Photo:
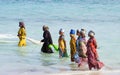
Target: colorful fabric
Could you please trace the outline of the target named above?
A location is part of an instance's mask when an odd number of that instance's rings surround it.
[[[74,60],[76,63],[80,63],[80,58],[77,52],[76,52],[74,56]]]
[[[58,45],[54,44],[49,44],[49,46],[48,47],[57,51],[59,50]]]
[[[66,52],[63,52],[59,47],[59,57],[68,57],[68,55],[66,49],[64,51]]]
[[[60,36],[58,41],[59,45],[59,47],[64,53],[65,47],[66,49],[66,45],[65,41],[64,36]]]
[[[76,52],[76,40],[74,35],[72,36],[71,34],[70,46],[71,57],[71,61],[74,62],[74,56]]]
[[[79,57],[78,53],[75,53],[74,58],[76,63],[78,63],[78,67],[82,66],[80,65],[85,65],[87,62],[88,61],[87,58],[85,58]]]
[[[18,46],[22,47],[20,46],[26,46],[26,33],[25,28],[20,28],[18,32],[19,41]]]
[[[88,63],[89,68],[91,71],[92,68],[97,69],[101,69],[104,65],[102,62],[98,61],[98,55],[96,50],[97,46],[97,44],[95,38],[93,37],[94,38],[90,38],[88,41],[87,45],[87,49]]]
[[[59,56],[62,57],[68,57],[67,51],[66,48],[66,43],[64,37],[64,35],[63,35],[59,37],[58,41],[59,45],[58,44],[59,48]]]
[[[80,57],[86,58],[86,54],[87,50],[86,45],[86,39],[81,37],[78,37],[77,42],[76,40],[77,50]]]

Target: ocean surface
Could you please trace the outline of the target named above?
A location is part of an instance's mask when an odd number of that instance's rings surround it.
[[[18,25],[19,21],[23,21],[25,24],[26,29],[27,33],[27,37],[40,41],[40,40],[44,38],[42,37],[43,33],[42,28],[43,25],[48,25],[53,39],[54,44],[58,44],[58,39],[59,35],[58,33],[60,28],[63,28],[65,31],[65,37],[67,44],[67,49],[70,56],[70,49],[69,45],[70,37],[69,35],[70,29],[79,29],[83,28],[87,31],[86,35],[88,39],[87,32],[88,34],[89,30],[93,30],[94,31],[96,35],[95,36],[97,40],[98,48],[97,50],[99,54],[99,58],[103,63],[104,61],[105,67],[101,70],[105,72],[108,71],[113,71],[118,72],[118,75],[120,75],[120,22],[120,0],[0,0],[0,75],[35,75],[50,74],[66,72],[70,71],[71,72],[78,71],[87,73],[86,75],[92,75],[88,73],[88,68],[87,66],[80,68],[77,67],[77,64],[73,63],[71,63],[70,58],[64,58],[60,59],[59,57],[59,53],[55,51],[54,50],[54,54],[45,54],[40,51],[42,44],[40,45],[35,44],[27,40],[27,46],[25,47],[18,47],[17,45],[19,40],[17,36],[17,34],[19,27]]]

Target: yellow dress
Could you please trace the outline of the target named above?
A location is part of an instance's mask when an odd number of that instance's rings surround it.
[[[74,56],[76,52],[76,40],[74,35],[71,35],[70,46],[71,52],[70,50],[71,54],[71,60],[73,63],[74,59]]]
[[[66,47],[65,44],[66,46],[66,44],[63,36],[60,36],[59,41],[58,39],[59,44],[59,48],[63,51],[61,52],[66,52],[64,51]]]
[[[20,28],[18,32],[19,41],[18,46],[22,47],[20,46],[26,46],[26,33],[25,28]]]
[[[61,36],[60,36],[58,41],[59,45],[59,56],[62,57],[68,57],[67,51],[66,48],[66,43],[63,35]]]

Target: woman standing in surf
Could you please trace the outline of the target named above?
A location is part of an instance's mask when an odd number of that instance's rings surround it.
[[[66,46],[66,43],[64,35],[64,30],[62,29],[59,30],[59,36],[60,34],[58,41],[59,52],[59,56],[60,58],[64,57],[68,57]]]
[[[51,48],[49,48],[49,45],[52,44],[53,46],[53,43],[51,35],[49,31],[49,30],[48,26],[45,26],[44,24],[43,28],[44,34],[43,32],[43,37],[44,39],[40,41],[45,43],[43,45],[43,47],[42,45],[41,51],[45,53],[53,53],[53,52]]]
[[[70,50],[71,58],[71,62],[74,62],[75,60],[74,56],[76,52],[76,41],[75,34],[75,30],[71,29],[70,34],[71,39],[70,40]]]
[[[19,37],[19,41],[18,45],[19,47],[26,46],[26,33],[25,29],[24,22],[19,22],[19,26],[20,28],[18,32],[18,35],[17,36]]]
[[[94,38],[95,33],[93,31],[89,31],[88,36],[90,37],[87,43],[87,52],[88,62],[89,70],[91,70],[93,68],[98,70],[102,68],[104,65],[103,63],[98,60],[98,54],[96,48],[97,50],[97,43],[95,37]]]
[[[87,49],[86,45],[87,41],[86,43],[86,38],[85,33],[86,33],[85,29],[80,29],[82,30],[77,30],[77,33],[78,37],[76,43],[77,41],[76,45],[77,49],[78,56],[79,54],[80,61],[78,61],[78,67],[80,67],[82,65],[86,64],[87,60],[87,56],[86,55]]]

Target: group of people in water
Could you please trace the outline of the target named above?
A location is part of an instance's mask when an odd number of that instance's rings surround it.
[[[89,31],[88,34],[89,38],[90,39],[86,40],[86,33],[85,29],[80,29],[79,31],[79,28],[76,32],[74,29],[71,29],[70,32],[70,38],[71,36],[70,43],[70,50],[71,62],[73,62],[78,63],[78,67],[81,67],[79,66],[83,65],[84,62],[87,62],[89,67],[89,70],[93,70],[91,69],[93,68],[98,70],[101,69],[104,65],[99,59],[97,51],[97,43],[94,35],[96,34],[92,31]],[[51,34],[49,30],[49,27],[44,25],[43,28],[44,33],[43,34],[43,38],[45,38],[40,41],[45,43],[43,45],[43,47],[42,45],[41,51],[45,53],[54,53],[51,47],[48,46],[51,45],[54,47],[55,47],[52,40]],[[58,41],[58,46],[59,56],[60,58],[64,57],[68,57],[66,46],[66,43],[64,35],[64,29],[60,29],[59,32],[59,36],[60,34]],[[26,34],[25,27],[23,22],[19,22],[19,26],[20,28],[18,32],[19,41],[18,46],[26,46]],[[77,35],[78,37],[76,38],[75,36]]]

